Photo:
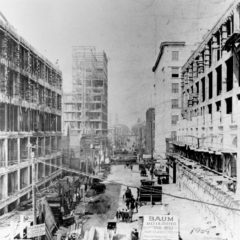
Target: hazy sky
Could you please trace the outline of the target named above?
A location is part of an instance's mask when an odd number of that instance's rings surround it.
[[[59,59],[59,64],[63,74],[63,91],[70,91],[70,84],[72,75],[71,62],[71,46],[76,45],[96,46],[99,51],[104,50],[109,58],[109,112],[110,119],[114,122],[117,116],[120,123],[124,123],[130,126],[140,117],[144,121],[146,109],[152,105],[152,97],[153,74],[151,69],[154,64],[161,41],[185,41],[189,44],[200,42],[202,37],[213,25],[233,0],[0,0],[1,11],[21,36],[25,38],[32,46],[54,63]]]

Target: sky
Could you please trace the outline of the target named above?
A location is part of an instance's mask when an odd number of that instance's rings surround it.
[[[144,121],[147,108],[154,106],[153,91],[153,80],[154,76],[151,70],[155,62],[161,41],[184,41],[195,49],[202,38],[211,28],[232,2],[232,0],[0,0],[1,11],[17,32],[39,52],[54,63],[58,62],[63,74],[63,92],[71,92],[72,68],[72,46],[95,46],[98,51],[105,51],[108,57],[109,105],[109,119],[111,123],[122,123],[131,127],[139,118]]]

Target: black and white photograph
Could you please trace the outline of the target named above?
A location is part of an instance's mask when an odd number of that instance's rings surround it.
[[[0,0],[0,240],[240,240],[240,0]]]

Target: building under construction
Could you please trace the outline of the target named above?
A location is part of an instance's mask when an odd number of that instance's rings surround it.
[[[103,141],[106,141],[108,125],[108,72],[107,67],[108,61],[105,52],[96,52],[95,47],[87,47],[77,46],[72,48],[72,86],[73,88],[72,93],[64,95],[64,117],[63,119],[64,125],[69,127],[70,131],[70,145],[75,155],[75,159],[81,157],[84,161],[88,158],[85,153],[89,152],[89,148],[80,150],[80,143],[85,139],[88,144],[82,143],[81,145],[85,146],[90,144],[97,145],[101,145]]]
[[[62,172],[55,165],[61,165],[62,160],[61,149],[61,108],[62,86],[62,73],[46,59],[42,56],[10,27],[6,19],[1,14],[0,25],[0,214],[14,209],[16,205],[30,197],[31,192],[32,174],[31,159],[34,159],[36,172],[36,186],[40,188],[46,184]]]
[[[106,134],[108,126],[107,122],[108,106],[108,85],[107,58],[105,52],[97,53],[94,47],[73,47],[72,64],[72,85],[73,89],[71,94],[65,95],[64,100],[64,124],[69,124],[71,131],[76,133],[80,133],[84,130],[84,134],[89,130],[95,130],[95,134]]]

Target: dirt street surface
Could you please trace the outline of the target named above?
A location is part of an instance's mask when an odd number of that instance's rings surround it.
[[[169,213],[178,217],[180,225],[180,234],[183,240],[193,239],[197,240],[208,239],[223,239],[220,229],[208,220],[208,216],[204,216],[204,212],[199,211],[200,207],[196,203],[194,207],[193,202],[179,199],[169,196],[163,194],[162,204],[159,204],[152,206],[150,204],[140,207],[138,213],[134,210],[133,220],[131,223],[119,221],[117,224],[117,231],[116,236],[112,239],[117,240],[129,240],[132,229],[138,229],[138,221],[139,217],[147,214],[158,215]],[[134,165],[133,170],[126,168],[122,165],[113,165],[108,180],[119,183],[123,185],[116,185],[112,184],[108,185],[105,194],[111,196],[111,205],[106,214],[96,215],[92,215],[85,225],[85,229],[88,229],[92,226],[98,226],[103,227],[107,225],[108,219],[114,219],[117,209],[126,209],[126,206],[123,197],[127,187],[129,185],[135,199],[137,195],[137,189],[133,187],[139,187],[141,178],[138,167],[138,165]],[[170,184],[166,185],[163,185],[163,193],[168,193],[179,196],[184,197],[185,195],[184,191],[179,191],[177,184]]]
[[[107,203],[103,203],[109,206],[105,206],[104,208],[108,208],[108,210],[105,212],[107,213],[89,215],[89,218],[84,225],[84,231],[87,230],[89,230],[92,226],[101,227],[106,227],[108,220],[114,218],[116,211],[116,210],[118,207],[118,201],[121,188],[121,186],[117,184],[108,184],[107,183],[105,192],[103,195],[110,201]],[[98,212],[99,208],[94,211]]]

